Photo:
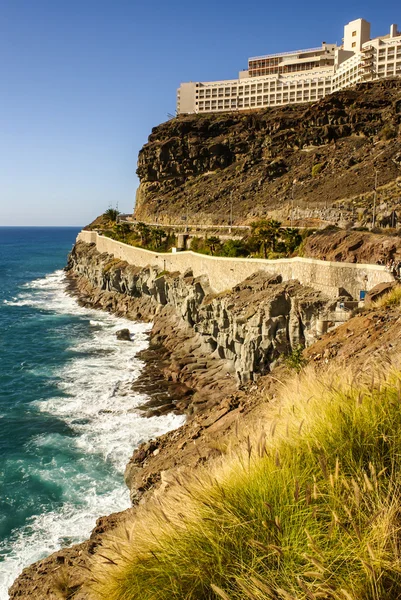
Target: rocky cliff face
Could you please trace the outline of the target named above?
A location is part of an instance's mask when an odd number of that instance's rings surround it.
[[[401,258],[401,239],[399,235],[389,235],[373,233],[362,231],[336,230],[327,229],[319,231],[306,239],[303,249],[303,256],[312,258],[323,259],[330,261],[339,261],[353,263],[358,263],[387,264],[388,261],[395,260],[398,262]]]
[[[84,305],[105,309],[132,319],[153,320],[151,340],[166,359],[161,364],[165,378],[180,386],[180,392],[169,409],[185,411],[188,417],[184,426],[148,442],[136,449],[126,469],[125,478],[130,491],[133,507],[121,513],[100,518],[88,542],[64,549],[37,563],[26,568],[10,589],[10,598],[37,600],[54,600],[60,596],[85,600],[90,599],[84,583],[92,554],[101,541],[103,535],[129,518],[134,518],[139,505],[168,492],[176,478],[218,458],[229,443],[240,421],[244,431],[258,418],[260,406],[266,406],[266,393],[274,395],[281,367],[275,370],[274,377],[265,376],[281,354],[300,342],[308,344],[313,341],[316,315],[331,302],[323,295],[294,281],[283,284],[278,277],[258,272],[230,292],[216,296],[212,294],[206,277],[195,278],[189,273],[164,273],[152,267],[140,269],[105,254],[98,253],[94,245],[78,242],[70,254],[67,271],[72,290]],[[257,385],[265,379],[260,390]]]
[[[308,345],[315,339],[316,323],[319,313],[332,302],[322,294],[295,281],[282,283],[280,276],[261,273],[253,275],[227,293],[213,295],[206,277],[194,278],[190,271],[184,274],[161,272],[158,268],[150,267],[141,270],[106,254],[99,254],[94,246],[78,242],[70,255],[68,269],[80,282],[81,293],[89,283],[90,290],[87,302],[136,319],[155,319],[154,339],[164,343],[169,334],[165,331],[172,323],[188,332],[189,337],[195,339],[200,353],[226,363],[227,373],[233,373],[241,384],[269,371],[271,365],[281,356],[299,344]],[[175,377],[206,370],[208,361],[203,358],[190,364],[177,363]],[[186,348],[182,347],[184,356]]]
[[[67,273],[72,291],[84,305],[104,309],[129,318],[153,321],[151,341],[166,360],[160,362],[165,378],[180,386],[180,393],[169,406],[171,410],[185,411],[188,417],[184,426],[137,447],[127,467],[125,477],[134,507],[122,513],[100,518],[89,540],[73,547],[63,549],[25,569],[10,589],[10,599],[53,600],[62,596],[82,600],[90,599],[85,584],[92,554],[101,542],[103,535],[129,518],[133,519],[139,506],[167,492],[177,478],[217,459],[228,446],[240,423],[244,433],[260,415],[259,406],[266,407],[266,394],[274,395],[281,367],[277,367],[271,380],[262,374],[269,371],[281,352],[285,352],[301,341],[308,343],[314,338],[314,320],[318,311],[330,302],[323,295],[294,281],[283,284],[278,277],[263,273],[255,275],[224,295],[212,295],[206,277],[195,278],[189,273],[164,273],[151,267],[142,270],[105,254],[99,254],[94,246],[80,242],[74,248],[69,258]],[[150,414],[155,409],[152,404],[147,410]]]
[[[372,83],[360,84],[356,88],[335,93],[314,104],[285,106],[243,113],[180,116],[153,129],[148,141],[139,154],[137,173],[140,179],[135,215],[138,220],[176,222],[187,214],[192,223],[227,223],[230,216],[230,196],[233,191],[234,222],[241,223],[266,213],[284,219],[288,217],[293,191],[295,207],[309,212],[310,220],[315,214],[310,212],[311,207],[326,209],[340,202],[341,218],[370,202],[374,183],[374,166],[380,168],[378,186],[385,186],[401,175],[401,147],[399,129],[401,118],[401,78]],[[351,199],[357,199],[355,207]]]

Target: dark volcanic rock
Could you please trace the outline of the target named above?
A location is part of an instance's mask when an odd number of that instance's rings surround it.
[[[93,245],[78,242],[70,254],[69,271],[79,286],[81,303],[106,309],[129,318],[154,321],[152,340],[166,347],[175,355],[165,372],[168,379],[185,383],[197,381],[195,387],[201,387],[192,400],[192,405],[206,408],[216,395],[206,392],[211,365],[219,368],[223,377],[228,373],[234,374],[240,383],[253,380],[267,372],[280,356],[300,344],[308,345],[315,340],[316,319],[320,310],[333,302],[320,292],[294,281],[281,282],[281,277],[262,272],[253,275],[227,293],[216,295],[212,293],[207,277],[194,278],[176,273],[163,273],[156,267],[136,268],[105,254],[99,254]]]
[[[131,341],[130,332],[128,328],[124,328],[124,329],[119,330],[116,332],[116,336],[118,340],[125,341]]]
[[[231,191],[234,199],[234,219],[237,224],[272,212],[282,220],[288,218],[291,202],[294,178],[297,182],[294,191],[295,207],[304,209],[313,207],[324,208],[340,200],[358,210],[359,206],[349,202],[354,196],[364,200],[364,194],[370,194],[365,205],[371,208],[375,167],[379,168],[379,186],[384,186],[400,177],[401,141],[397,133],[401,120],[401,78],[363,84],[332,94],[313,104],[296,104],[232,114],[183,115],[155,127],[139,154],[137,171],[140,181],[135,212],[136,219],[151,222],[155,219],[179,222],[182,214],[188,212],[192,223],[228,223]],[[344,214],[349,206],[342,206],[338,210]],[[394,132],[395,137],[386,135],[388,131]],[[377,215],[379,221],[387,215]],[[313,175],[312,168],[320,166]]]
[[[368,292],[365,297],[365,307],[369,306],[376,301],[381,297],[388,293],[397,286],[400,284],[396,281],[393,282],[383,283],[377,285]]]

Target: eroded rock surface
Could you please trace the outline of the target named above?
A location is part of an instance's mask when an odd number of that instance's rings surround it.
[[[376,167],[379,173],[380,200],[387,186],[401,175],[401,143],[399,129],[401,118],[401,78],[366,83],[332,94],[313,104],[298,104],[231,114],[182,115],[154,128],[147,143],[139,153],[137,172],[140,180],[135,213],[137,220],[150,221],[180,222],[182,214],[189,214],[191,223],[229,223],[230,197],[233,192],[235,224],[240,224],[266,214],[274,214],[281,220],[288,218],[294,191],[295,221],[299,216],[303,221],[362,220],[358,212],[371,214]],[[377,209],[377,219],[388,218],[391,207]],[[391,199],[397,200],[399,193],[395,187]],[[339,203],[334,214],[333,203]],[[297,182],[293,189],[294,178]]]
[[[212,293],[206,276],[194,278],[191,272],[181,273],[166,273],[155,267],[139,269],[105,254],[99,254],[93,245],[78,242],[71,254],[68,269],[79,288],[81,301],[90,305],[105,308],[134,319],[153,319],[155,323],[152,335],[153,339],[178,350],[173,335],[180,335],[181,360],[171,362],[170,375],[187,380],[204,372],[209,373],[213,361],[224,361],[227,375],[234,374],[240,383],[250,381],[267,372],[280,356],[289,352],[299,344],[310,345],[316,337],[316,321],[320,312],[334,303],[320,292],[302,285],[296,281],[282,282],[281,277],[261,272],[254,274],[230,291],[217,295]],[[189,341],[189,346],[182,341],[186,334]]]
[[[389,235],[384,232],[380,234],[363,231],[338,230],[329,228],[324,230],[316,232],[306,239],[303,251],[303,255],[307,257],[339,262],[360,263],[385,264],[389,261],[394,260],[401,260],[401,237],[398,235]]]
[[[90,600],[84,584],[86,578],[88,561],[105,533],[127,518],[134,518],[137,507],[168,491],[177,477],[209,464],[227,451],[233,437],[246,436],[247,432],[266,410],[266,399],[275,397],[275,390],[286,373],[284,365],[275,368],[274,377],[267,374],[282,352],[286,352],[300,342],[308,344],[313,341],[316,314],[331,302],[320,293],[294,281],[282,283],[279,277],[258,272],[226,294],[213,295],[205,277],[195,278],[189,273],[162,273],[150,266],[141,270],[107,255],[98,253],[93,245],[78,243],[71,254],[68,266],[71,292],[77,294],[82,304],[107,310],[129,318],[154,321],[150,347],[144,357],[148,362],[143,374],[132,386],[147,392],[152,385],[150,406],[143,407],[148,414],[166,410],[185,412],[188,416],[185,425],[137,448],[127,466],[125,477],[134,506],[123,513],[100,518],[89,540],[82,544],[61,550],[24,570],[10,590],[10,599],[54,600],[60,597],[60,585],[65,596],[80,600]],[[162,396],[161,403],[152,404],[153,392]]]

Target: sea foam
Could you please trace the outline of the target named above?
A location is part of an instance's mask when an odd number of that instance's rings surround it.
[[[79,542],[87,538],[99,516],[122,510],[129,506],[129,493],[123,482],[123,471],[133,451],[141,442],[183,425],[184,417],[172,414],[144,419],[137,407],[146,400],[145,396],[131,391],[131,383],[140,373],[144,363],[134,355],[147,346],[150,325],[130,321],[99,311],[81,307],[66,291],[66,280],[63,271],[56,272],[25,285],[19,295],[8,302],[9,305],[32,307],[51,316],[62,315],[77,317],[82,326],[77,328],[75,338],[67,328],[69,357],[62,367],[55,368],[51,374],[60,392],[57,396],[31,402],[30,408],[44,414],[55,416],[67,425],[68,435],[46,431],[30,440],[26,452],[36,459],[24,464],[24,469],[43,483],[62,489],[62,502],[53,510],[46,509],[28,519],[23,527],[12,532],[6,543],[0,541],[0,600],[8,599],[7,589],[25,566],[44,557],[63,546]],[[115,334],[120,328],[130,328],[133,342],[118,341]],[[45,455],[53,458],[45,462],[41,457]]]

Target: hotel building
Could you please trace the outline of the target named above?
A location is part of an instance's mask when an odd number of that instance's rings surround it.
[[[177,114],[183,114],[238,111],[296,103],[314,102],[333,92],[353,85],[359,82],[374,80],[391,76],[401,76],[401,34],[397,29],[397,25],[391,25],[389,34],[372,39],[370,37],[370,23],[361,18],[347,24],[344,29],[343,45],[322,43],[321,47],[255,57],[248,59],[248,69],[240,72],[238,79],[209,82],[198,82],[182,83],[177,92]]]

